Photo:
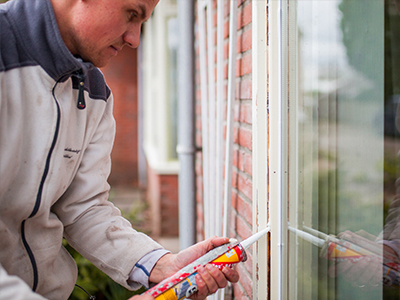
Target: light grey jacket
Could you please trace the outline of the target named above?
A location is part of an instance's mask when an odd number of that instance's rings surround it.
[[[77,270],[74,261],[62,246],[63,237],[78,251],[116,281],[128,288],[137,288],[138,284],[127,281],[130,272],[137,261],[146,254],[162,246],[131,228],[130,223],[120,216],[120,211],[107,201],[109,186],[106,181],[110,171],[110,155],[115,132],[115,124],[112,114],[112,96],[100,71],[92,65],[72,56],[64,44],[58,30],[50,0],[13,0],[0,6],[0,299],[40,299],[39,293],[48,299],[67,299],[76,283]],[[32,289],[35,293],[26,288],[26,284]]]

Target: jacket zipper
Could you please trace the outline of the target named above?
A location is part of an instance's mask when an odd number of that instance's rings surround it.
[[[74,72],[74,76],[78,79],[78,93],[77,108],[81,110],[85,109],[86,108],[86,104],[84,94],[84,81],[85,77],[81,69],[75,73]]]
[[[57,107],[57,119],[55,131],[52,143],[47,156],[46,161],[45,167],[38,190],[36,198],[35,205],[31,213],[28,218],[21,222],[21,239],[30,259],[33,271],[33,284],[32,289],[35,293],[39,280],[37,264],[33,253],[26,239],[25,232],[25,222],[30,218],[34,217],[37,213],[41,204],[43,188],[49,171],[51,158],[53,152],[55,147],[59,132],[60,122],[60,107],[57,101],[55,96],[54,91],[58,83],[57,81],[53,88],[52,93],[54,99]]]

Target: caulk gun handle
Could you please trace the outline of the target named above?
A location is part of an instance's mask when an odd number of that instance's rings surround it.
[[[195,276],[197,272],[191,274],[185,278],[181,281],[169,288],[159,295],[154,298],[157,300],[178,300],[189,297],[198,291],[197,285],[195,280]],[[242,246],[239,244],[233,248],[228,250],[222,255],[210,262],[213,265],[220,269],[224,267],[231,267],[238,262],[245,261],[247,258],[245,251]]]

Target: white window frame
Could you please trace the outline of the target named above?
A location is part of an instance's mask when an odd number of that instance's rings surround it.
[[[270,268],[270,299],[288,299],[287,281],[288,276],[287,269],[287,241],[288,177],[288,132],[289,128],[288,107],[288,99],[289,95],[288,86],[288,12],[289,6],[295,6],[295,1],[284,0],[276,1],[270,0],[268,10],[268,75],[268,80],[269,88],[268,92],[269,140],[268,163],[269,209],[271,232],[271,244],[270,249],[271,253]]]
[[[270,126],[268,118],[268,69],[267,65],[268,51],[267,14],[268,0],[263,1],[252,1],[252,72],[253,76],[252,85],[253,96],[252,103],[253,128],[252,133],[252,144],[253,196],[253,232],[257,232],[267,227],[270,220],[268,218],[268,200],[271,187],[268,176],[268,165],[269,161],[268,146],[268,134]],[[253,295],[254,299],[268,299],[268,255],[269,247],[267,238],[263,238],[256,243],[253,247]]]
[[[171,122],[169,112],[169,95],[168,91],[169,85],[168,60],[167,51],[160,51],[160,49],[166,49],[168,45],[167,35],[168,36],[166,23],[169,18],[177,17],[177,7],[175,1],[170,1],[166,0],[160,2],[155,9],[151,18],[146,22],[146,26],[142,41],[146,50],[143,54],[143,76],[144,86],[143,90],[144,122],[144,141],[143,146],[147,161],[150,167],[159,174],[179,174],[179,160],[170,158],[171,140],[171,134],[168,124]]]

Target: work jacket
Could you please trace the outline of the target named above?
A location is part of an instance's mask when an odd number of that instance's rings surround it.
[[[107,201],[109,186],[106,181],[110,171],[110,154],[115,133],[115,124],[112,113],[113,99],[100,71],[91,64],[73,56],[66,47],[59,32],[50,0],[14,0],[0,6],[0,299],[40,299],[39,294],[48,299],[67,299],[74,287],[77,274],[76,264],[62,245],[63,237],[78,251],[117,282],[128,288],[139,288],[138,283],[128,281],[129,274],[136,262],[146,254],[162,247],[148,237],[135,231],[128,222],[120,216],[120,211]]]

